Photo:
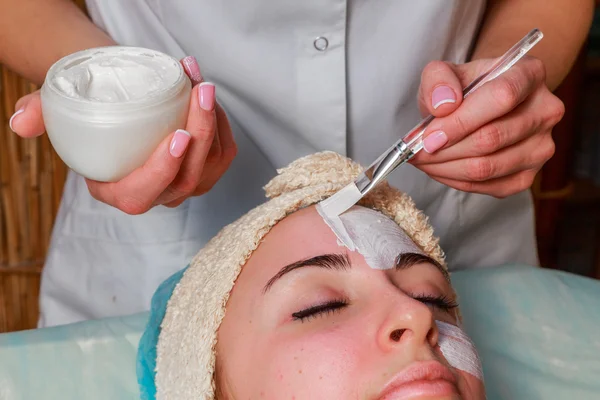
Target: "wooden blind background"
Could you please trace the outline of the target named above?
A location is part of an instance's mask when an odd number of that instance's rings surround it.
[[[21,139],[9,129],[9,120],[15,110],[15,103],[22,96],[39,88],[0,64],[0,332],[4,332],[35,328],[38,317],[38,297],[41,271],[46,254],[53,223],[57,212],[67,171],[66,167],[54,152],[46,135],[33,139]],[[85,0],[74,0],[83,9]]]
[[[9,129],[9,119],[14,111],[14,105],[19,97],[38,89],[3,66],[1,72],[0,88],[1,92],[0,143],[0,332],[19,330],[35,327],[38,315],[38,296],[41,268],[45,257],[53,223],[59,204],[67,169],[54,152],[46,135],[33,139],[21,139]]]

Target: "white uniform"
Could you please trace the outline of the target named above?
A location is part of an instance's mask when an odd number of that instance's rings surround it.
[[[218,230],[264,200],[263,185],[283,166],[302,155],[331,149],[367,165],[420,120],[416,98],[422,69],[429,61],[441,59],[459,63],[466,61],[485,8],[485,0],[368,0],[238,0],[220,1],[198,0],[88,0],[88,9],[95,23],[108,32],[119,44],[149,47],[180,57],[195,55],[205,79],[216,83],[218,100],[228,114],[240,151],[231,168],[208,195],[190,199],[174,210],[160,206],[141,216],[130,216],[92,199],[82,178],[71,173],[68,179],[43,276],[40,327],[88,319],[147,311],[153,292],[164,279],[187,264],[193,256]],[[412,196],[418,207],[428,215],[447,254],[451,269],[484,267],[513,262],[537,265],[532,200],[528,192],[504,200],[459,192],[438,183],[410,165],[393,172],[389,182]]]

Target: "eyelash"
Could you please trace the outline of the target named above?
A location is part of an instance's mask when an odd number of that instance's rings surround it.
[[[439,296],[435,296],[424,294],[420,295],[412,295],[411,297],[414,299],[441,311],[447,313],[454,309],[458,307],[458,303],[444,295]]]
[[[298,320],[302,322],[305,322],[313,318],[320,316],[324,316],[335,313],[348,306],[348,301],[341,299],[337,299],[318,305],[312,306],[306,309],[293,313],[292,316],[294,320]]]
[[[292,316],[294,320],[304,322],[308,321],[312,318],[329,315],[340,311],[349,305],[348,301],[341,299],[337,299],[318,305],[312,306],[306,309],[293,313]],[[453,309],[458,307],[458,303],[450,299],[446,295],[439,296],[435,296],[423,294],[423,295],[410,296],[414,299],[441,311],[448,313]]]

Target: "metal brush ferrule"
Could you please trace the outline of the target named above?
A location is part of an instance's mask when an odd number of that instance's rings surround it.
[[[368,168],[362,173],[358,177],[355,181],[357,187],[363,196],[367,194],[371,189],[387,178],[388,175],[397,167],[401,164],[411,159],[415,154],[402,140],[400,143],[378,159]]]

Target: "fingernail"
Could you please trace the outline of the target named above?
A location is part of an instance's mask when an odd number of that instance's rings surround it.
[[[199,85],[199,97],[200,107],[206,111],[210,111],[214,108],[215,98],[215,87],[213,83],[204,82]]]
[[[24,107],[22,107],[14,113],[11,117],[9,121],[9,125],[10,129],[14,132],[13,123],[14,118],[25,111]]]
[[[184,130],[180,129],[175,132],[175,133],[170,146],[170,151],[171,155],[177,158],[181,157],[184,153],[190,141],[191,137],[190,133]]]
[[[183,66],[185,71],[192,81],[194,85],[199,84],[202,80],[202,75],[200,71],[199,65],[196,58],[193,56],[186,56],[182,61]]]
[[[424,150],[428,153],[433,153],[441,148],[448,142],[448,138],[446,134],[442,131],[436,131],[425,138],[423,142]]]
[[[435,88],[432,94],[432,100],[433,108],[436,109],[445,104],[456,103],[456,96],[454,92],[450,87],[446,86],[439,86]]]

